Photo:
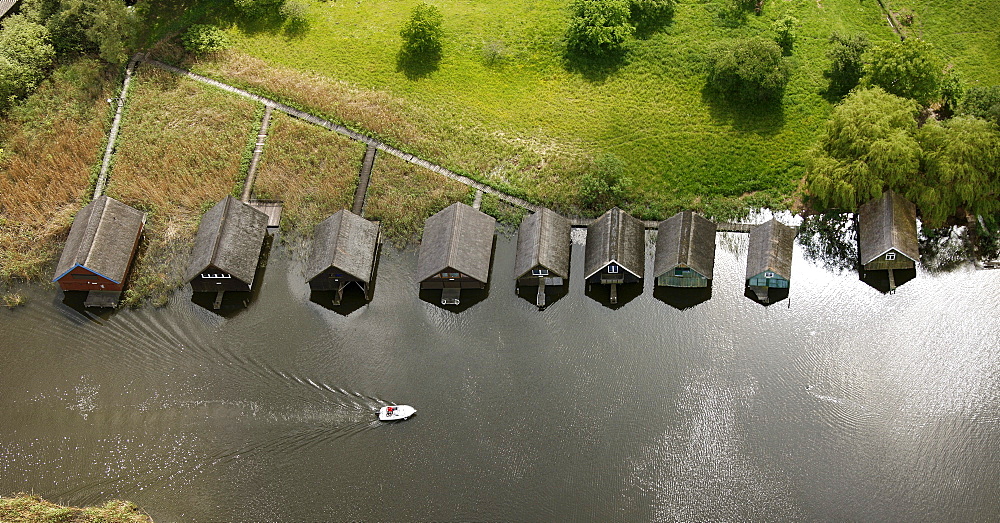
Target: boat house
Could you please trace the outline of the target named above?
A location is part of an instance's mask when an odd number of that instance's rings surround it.
[[[643,222],[616,207],[605,213],[588,227],[585,251],[585,279],[588,285],[596,284],[611,285],[611,303],[617,303],[617,285],[641,282],[644,274],[645,253],[645,238]]]
[[[314,227],[313,247],[306,274],[311,291],[334,291],[336,295],[332,303],[339,306],[345,288],[353,282],[364,292],[366,299],[370,299],[370,287],[373,277],[380,234],[380,225],[367,220],[347,210],[342,209]]]
[[[715,241],[716,231],[716,223],[690,211],[685,211],[659,223],[654,266],[656,286],[685,287],[707,287],[713,278],[716,245]]]
[[[461,289],[484,289],[488,282],[496,219],[465,204],[457,202],[430,217],[425,223],[418,259],[417,275],[421,289],[442,289],[441,305],[459,305]]]
[[[85,306],[112,307],[117,305],[143,230],[146,217],[144,213],[107,196],[99,196],[77,213],[55,272],[53,281],[57,282],[63,291],[86,291]]]
[[[266,232],[268,218],[265,214],[239,201],[231,196],[227,196],[208,211],[202,218],[195,240],[192,256],[186,276],[194,292],[216,292],[215,309],[221,305],[222,293],[230,291],[251,291]]]
[[[768,295],[769,289],[789,289],[794,239],[796,235],[796,230],[773,219],[752,229],[749,235],[749,245],[747,257],[746,285],[750,288],[761,302],[768,303],[769,299]]]
[[[537,285],[536,303],[538,307],[545,307],[545,287],[550,286],[562,287],[569,276],[571,244],[571,225],[568,219],[549,209],[543,208],[537,212],[525,218],[519,228],[514,272],[518,293],[521,286],[531,287]]]
[[[919,258],[919,250],[916,223],[916,206],[892,190],[886,190],[881,197],[863,204],[858,210],[858,234],[860,262],[864,271],[888,270],[890,292],[895,290],[896,284],[893,271],[903,269],[914,269]]]

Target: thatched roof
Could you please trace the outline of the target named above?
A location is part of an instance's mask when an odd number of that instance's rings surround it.
[[[107,196],[100,196],[84,207],[77,213],[55,272],[54,280],[57,280],[77,266],[82,266],[117,283],[122,283],[130,264],[136,239],[145,221],[144,213]]]
[[[772,218],[770,221],[755,227],[750,231],[747,264],[746,278],[748,279],[763,272],[772,272],[786,279],[790,279],[793,247],[796,229],[785,225]]]
[[[490,260],[492,255],[493,239],[495,228],[495,219],[465,204],[457,202],[430,217],[425,223],[418,260],[417,279],[422,281],[447,268],[451,268],[476,279],[484,283],[488,281]]]
[[[644,277],[645,249],[644,223],[616,207],[605,213],[588,227],[585,254],[585,277],[589,278],[613,261],[626,270],[640,278]]]
[[[713,279],[716,243],[716,223],[690,211],[685,211],[659,223],[654,266],[654,273],[657,278],[679,266],[683,266],[693,269],[706,278]]]
[[[525,218],[519,228],[514,273],[514,278],[520,278],[537,266],[542,266],[558,277],[568,277],[571,242],[571,225],[568,219],[549,209],[544,208]]]
[[[882,197],[863,204],[858,210],[859,230],[859,252],[862,265],[866,264],[881,256],[890,250],[895,250],[916,262],[919,258],[919,252],[916,222],[916,206],[892,190],[883,192]]]
[[[227,196],[208,211],[202,218],[196,237],[191,260],[186,276],[188,281],[192,280],[208,267],[213,266],[231,275],[248,284],[252,284],[266,231],[267,223],[267,215],[239,201],[231,196]]]
[[[341,210],[329,217],[314,228],[312,252],[306,272],[306,279],[311,280],[332,266],[349,275],[365,282],[370,282],[374,266],[375,256],[379,234],[379,225],[365,219],[346,210]]]

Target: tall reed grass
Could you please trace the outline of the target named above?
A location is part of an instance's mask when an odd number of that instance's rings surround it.
[[[13,108],[0,123],[0,256],[0,279],[47,280],[58,257],[75,213],[90,197],[92,171],[99,166],[102,141],[109,123],[110,111],[106,100],[114,90],[118,75],[95,60],[81,58],[61,66],[22,104]]]

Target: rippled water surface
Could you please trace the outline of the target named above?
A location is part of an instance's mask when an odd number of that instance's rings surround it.
[[[239,520],[803,520],[992,520],[1000,508],[1000,271],[923,272],[892,295],[881,294],[850,272],[835,273],[795,252],[790,298],[765,308],[743,296],[746,236],[721,234],[712,299],[680,311],[656,297],[648,280],[642,293],[615,311],[584,295],[582,245],[574,245],[570,292],[542,312],[513,292],[513,240],[498,238],[489,297],[457,315],[420,299],[414,281],[416,250],[383,250],[373,302],[344,316],[310,301],[300,262],[276,242],[259,294],[246,310],[225,318],[192,303],[190,291],[177,292],[166,309],[120,310],[106,317],[84,315],[68,307],[51,287],[27,287],[28,306],[0,313],[0,494],[27,491],[76,506],[119,497],[137,502],[159,522]],[[401,424],[378,424],[374,409],[392,402],[414,404],[418,416]]]

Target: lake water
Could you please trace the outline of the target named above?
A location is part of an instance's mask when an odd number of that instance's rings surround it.
[[[136,502],[158,521],[483,520],[899,520],[974,521],[1000,518],[1000,275],[965,266],[934,275],[923,269],[894,294],[882,294],[859,280],[855,272],[831,270],[796,247],[789,298],[765,308],[744,296],[746,234],[720,234],[712,299],[682,311],[655,297],[649,280],[640,295],[614,310],[584,295],[582,244],[574,244],[569,292],[542,312],[513,292],[514,240],[498,238],[488,298],[457,314],[420,299],[414,279],[417,250],[383,249],[372,303],[344,316],[310,301],[301,260],[276,241],[258,295],[246,310],[223,317],[192,302],[190,289],[177,292],[165,309],[120,310],[107,317],[80,314],[50,287],[26,286],[27,306],[0,312],[0,494],[29,491],[62,503],[85,506],[118,497]],[[399,424],[378,424],[374,410],[391,402],[411,404],[420,412]],[[647,244],[647,267],[652,268],[652,243]]]

